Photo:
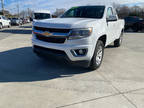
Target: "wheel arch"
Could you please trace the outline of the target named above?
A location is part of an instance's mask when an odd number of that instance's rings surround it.
[[[101,40],[103,43],[105,47],[106,45],[107,39],[107,35],[103,35],[99,37],[98,40]]]

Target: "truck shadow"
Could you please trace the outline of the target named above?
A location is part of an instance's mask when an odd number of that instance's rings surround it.
[[[32,30],[19,29],[4,29],[6,30],[1,30],[0,32],[5,33],[20,34],[32,34]]]
[[[55,59],[53,59],[43,60],[39,58],[32,52],[32,48],[30,47],[23,47],[25,48],[20,48],[2,52],[0,52],[0,82],[29,82],[38,81],[56,79],[54,78],[70,77],[76,74],[81,74],[86,72],[90,72],[89,70],[82,68],[74,66],[72,66],[66,62],[61,60]]]

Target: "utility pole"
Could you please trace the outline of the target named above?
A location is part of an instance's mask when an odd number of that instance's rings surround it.
[[[2,15],[4,15],[4,2],[5,1],[1,0],[1,4],[2,10]]]
[[[27,8],[27,15],[29,18],[30,14],[30,10],[31,9]]]
[[[19,4],[17,4],[17,9],[18,19],[20,17],[19,12]]]

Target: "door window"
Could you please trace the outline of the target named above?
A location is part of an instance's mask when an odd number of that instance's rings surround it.
[[[108,17],[113,16],[113,12],[112,8],[108,8],[107,13],[107,18],[110,18]]]

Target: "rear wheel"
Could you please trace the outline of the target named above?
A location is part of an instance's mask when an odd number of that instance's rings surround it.
[[[136,26],[132,27],[132,29],[133,32],[138,32],[139,30],[140,29]]]
[[[102,62],[104,53],[104,45],[102,41],[100,40],[98,40],[95,50],[93,57],[91,61],[90,66],[89,68],[93,70],[98,69],[100,66]]]
[[[0,24],[0,29],[4,28],[3,27],[1,23]]]
[[[123,39],[123,32],[121,32],[120,38],[115,40],[114,43],[115,48],[116,47],[120,47],[122,43]]]

